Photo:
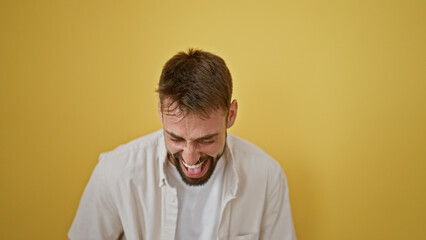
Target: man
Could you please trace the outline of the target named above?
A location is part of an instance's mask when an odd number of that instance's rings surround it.
[[[227,133],[227,129],[233,125],[236,119],[238,106],[236,100],[231,101],[232,89],[232,81],[230,73],[225,63],[220,57],[204,51],[189,49],[187,53],[181,52],[169,60],[164,67],[160,78],[158,91],[159,95],[158,113],[163,125],[163,129],[121,146],[110,152],[101,154],[100,159],[83,194],[77,213],[69,233],[70,239],[183,239],[187,240],[198,239],[276,239],[293,240],[295,236],[289,202],[288,189],[285,176],[279,164],[259,148],[246,141]]]

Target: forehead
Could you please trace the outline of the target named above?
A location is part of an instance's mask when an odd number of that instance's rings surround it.
[[[187,111],[181,107],[180,107],[176,101],[173,101],[169,98],[165,98],[165,99],[161,101],[161,111],[163,116],[166,116],[173,117],[175,121],[180,121],[186,118],[189,119],[193,119],[200,118],[206,120],[213,119],[221,116],[218,115],[222,115],[224,116],[226,115],[226,111],[219,107],[216,109],[212,109],[208,111],[204,111],[200,113],[194,113],[190,111]]]
[[[194,100],[189,102],[189,100],[185,98],[184,100],[174,99],[170,97],[166,97],[162,98],[160,97],[160,102],[161,111],[165,114],[178,116],[183,115],[190,113],[194,114],[206,119],[209,118],[211,114],[217,110],[222,108],[221,106],[214,103],[204,104],[202,103],[203,101]],[[228,112],[226,111],[222,111],[223,113]]]
[[[163,125],[165,130],[183,138],[188,139],[196,139],[204,136],[209,134],[213,134],[220,133],[226,130],[226,116],[223,110],[221,109],[212,112],[209,116],[209,118],[204,118],[195,114],[189,113],[184,114],[177,108],[174,109],[163,114]]]

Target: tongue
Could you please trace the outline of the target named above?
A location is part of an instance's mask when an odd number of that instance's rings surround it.
[[[188,172],[191,174],[197,174],[201,172],[201,167],[197,167],[199,168],[188,168]]]

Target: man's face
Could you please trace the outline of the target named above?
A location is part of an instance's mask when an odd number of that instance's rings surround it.
[[[192,114],[180,114],[180,110],[172,105],[170,109],[174,109],[174,111],[163,114],[160,109],[159,111],[163,123],[165,142],[168,154],[168,159],[178,170],[184,182],[190,185],[202,185],[207,182],[213,172],[217,162],[222,154],[224,150],[226,139],[226,129],[232,125],[235,119],[236,111],[236,101],[235,104],[235,111],[230,109],[231,118],[229,114],[227,122],[227,114],[221,109],[212,113],[208,119],[203,119],[196,115]],[[229,120],[232,121],[230,125]]]

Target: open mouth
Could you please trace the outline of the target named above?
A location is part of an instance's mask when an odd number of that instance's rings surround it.
[[[209,158],[197,164],[193,165],[192,166],[187,164],[182,160],[179,161],[183,170],[184,174],[191,178],[199,178],[203,176],[207,171],[210,165],[211,159],[212,158]]]

